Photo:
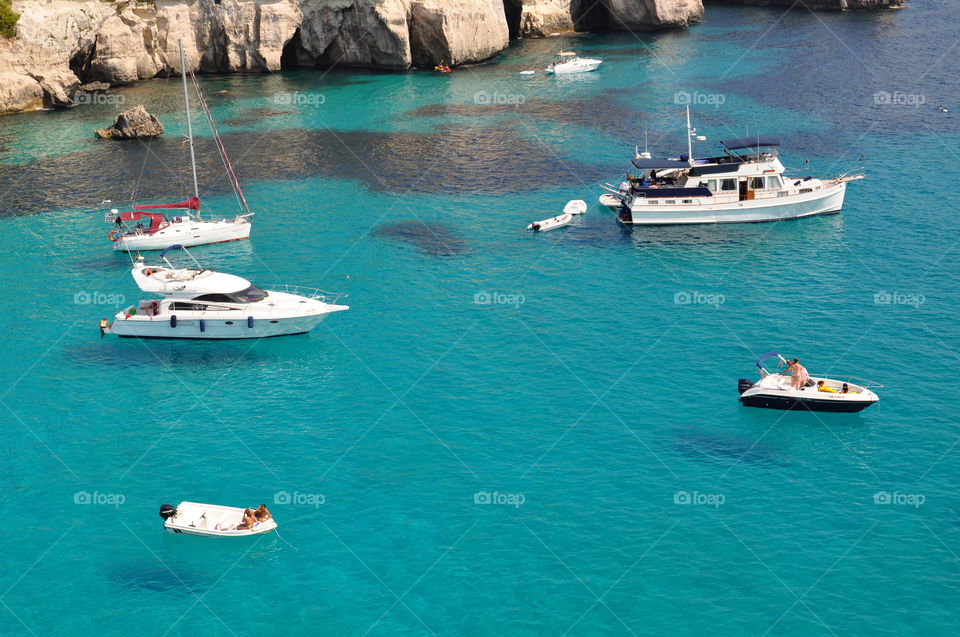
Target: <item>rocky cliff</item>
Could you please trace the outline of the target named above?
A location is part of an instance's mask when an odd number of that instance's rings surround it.
[[[442,59],[453,65],[488,60],[506,47],[510,36],[539,36],[585,29],[642,29],[683,27],[702,18],[702,0],[115,0],[13,0],[14,9],[21,14],[14,38],[0,38],[0,114],[71,105],[74,92],[81,82],[102,81],[117,86],[179,70],[178,40],[183,40],[188,68],[202,72],[259,72],[280,70],[282,64],[306,66],[345,65],[399,69],[437,64]],[[807,6],[841,9],[899,6],[901,0],[805,0]],[[790,4],[794,0],[722,0],[750,4]]]

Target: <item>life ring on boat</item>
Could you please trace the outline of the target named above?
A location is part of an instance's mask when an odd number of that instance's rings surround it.
[[[113,230],[108,233],[108,239],[113,242],[117,241],[121,238],[122,234],[119,230]]]
[[[144,276],[151,276],[153,272],[151,269],[148,268],[143,271]]]

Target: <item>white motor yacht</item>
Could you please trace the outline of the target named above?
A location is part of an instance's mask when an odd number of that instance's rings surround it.
[[[603,185],[607,193],[600,202],[617,209],[620,223],[631,225],[699,224],[776,221],[839,212],[842,208],[847,182],[864,178],[863,174],[844,174],[831,178],[787,176],[778,156],[779,139],[771,137],[745,137],[721,141],[722,155],[694,158],[692,141],[705,141],[691,126],[688,108],[687,116],[688,152],[676,158],[658,158],[637,154],[632,163],[642,173],[617,186]]]
[[[297,286],[258,287],[241,277],[204,268],[194,259],[195,268],[175,268],[166,257],[170,250],[181,249],[192,258],[182,245],[169,246],[160,255],[165,265],[146,265],[139,254],[130,273],[141,290],[157,295],[124,309],[116,314],[112,323],[103,331],[123,337],[201,339],[245,339],[300,334],[311,331],[330,313],[348,310],[348,306],[335,304],[337,297],[316,289]]]
[[[767,352],[755,363],[760,373],[760,380],[756,382],[743,378],[739,380],[738,387],[741,403],[745,406],[784,410],[805,410],[823,412],[857,412],[879,401],[879,396],[868,388],[881,385],[851,377],[843,381],[812,374],[803,387],[793,388],[791,377],[778,372],[771,372],[765,369],[763,361],[775,356],[783,366],[787,361],[776,352]]]
[[[206,115],[226,173],[240,208],[236,215],[223,217],[201,216],[199,191],[190,112],[190,101],[187,86],[187,75],[182,40],[180,44],[180,61],[187,128],[187,142],[189,147],[193,185],[193,195],[183,202],[163,204],[133,205],[133,210],[122,212],[118,209],[113,209],[105,215],[105,221],[113,226],[107,235],[115,250],[132,252],[164,249],[170,245],[177,244],[189,247],[245,239],[250,235],[252,213],[246,201],[199,85],[194,74],[190,72],[198,101]]]
[[[558,53],[558,58],[549,65],[546,69],[546,73],[557,74],[565,74],[589,72],[595,70],[603,61],[599,59],[587,58],[580,58],[575,52],[569,51],[562,51]]]

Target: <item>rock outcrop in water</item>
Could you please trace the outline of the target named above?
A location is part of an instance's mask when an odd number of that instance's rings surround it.
[[[188,68],[202,72],[276,72],[283,65],[347,65],[405,70],[414,65],[432,66],[441,60],[453,65],[488,60],[507,46],[510,35],[537,36],[595,28],[635,30],[682,27],[702,19],[702,0],[166,0],[151,2],[132,0],[13,0],[14,9],[21,14],[14,38],[0,38],[0,114],[73,105],[73,95],[81,81],[121,85],[179,71],[178,40],[183,40]],[[902,0],[804,0],[804,5],[812,8],[861,9],[901,6]],[[795,0],[712,0],[745,4],[792,4]]]
[[[107,128],[95,130],[95,134],[100,138],[131,139],[151,138],[163,134],[164,128],[160,121],[153,115],[147,112],[144,106],[139,104],[124,111],[118,115],[113,125]]]

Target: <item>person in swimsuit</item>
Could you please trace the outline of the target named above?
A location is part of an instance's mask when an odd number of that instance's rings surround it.
[[[792,361],[788,361],[785,373],[791,373],[791,389],[800,389],[805,386],[809,379],[809,375],[807,371],[799,362],[798,358],[794,358]]]
[[[237,530],[247,530],[252,529],[254,525],[257,521],[254,511],[248,508],[243,511],[243,517],[241,523],[237,526]]]
[[[254,516],[257,522],[262,522],[273,518],[272,516],[267,508],[265,504],[261,504],[254,512]]]
[[[817,390],[820,392],[835,393],[839,393],[838,391],[827,386],[823,380],[817,381]]]

